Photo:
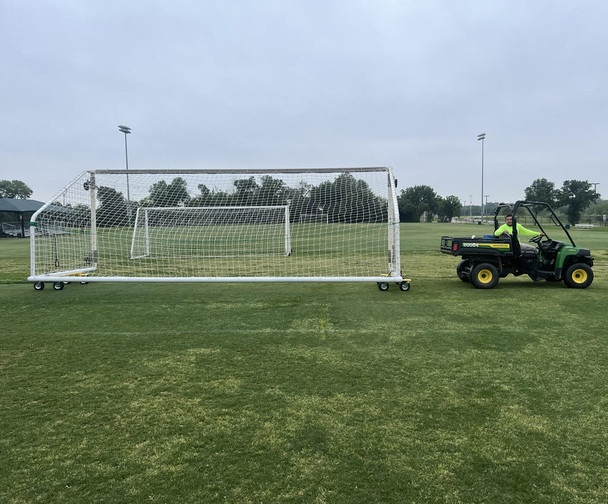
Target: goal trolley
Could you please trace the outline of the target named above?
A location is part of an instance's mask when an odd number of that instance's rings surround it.
[[[95,170],[83,172],[33,215],[30,224],[30,281],[41,291],[47,281],[58,291],[69,282],[375,282],[382,291],[394,282],[403,291],[409,290],[410,280],[401,276],[399,218],[395,179],[390,167],[359,168],[200,170]]]

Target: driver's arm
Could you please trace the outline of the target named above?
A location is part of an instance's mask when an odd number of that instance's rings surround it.
[[[530,230],[518,224],[518,234],[525,236],[534,236],[534,237],[543,235],[544,237],[544,233]]]
[[[508,226],[505,224],[503,224],[497,229],[496,230],[494,233],[495,236],[500,236],[504,233],[507,233],[508,235]]]

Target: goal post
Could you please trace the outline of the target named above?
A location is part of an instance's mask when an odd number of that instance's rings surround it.
[[[30,281],[68,282],[85,275],[87,282],[115,281],[120,282],[317,282],[402,282],[400,250],[399,219],[395,179],[390,167],[354,168],[224,170],[94,170],[83,172],[32,216],[30,224]]]

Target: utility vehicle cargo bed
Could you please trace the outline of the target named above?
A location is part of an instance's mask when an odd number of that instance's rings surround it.
[[[444,253],[459,256],[464,254],[469,255],[493,255],[502,256],[512,254],[512,247],[511,240],[486,235],[482,237],[456,237],[442,236],[441,241],[441,252]]]

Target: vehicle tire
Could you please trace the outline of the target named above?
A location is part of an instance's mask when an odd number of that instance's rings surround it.
[[[64,287],[64,283],[62,282],[55,282],[53,285],[53,289],[58,291],[63,289]]]
[[[43,290],[45,286],[44,282],[40,281],[34,283],[34,289],[38,291],[39,291]]]
[[[461,261],[460,261],[456,268],[457,274],[460,280],[464,282],[469,282],[470,280],[469,278],[470,264],[468,260],[463,260]]]
[[[410,290],[410,282],[404,281],[406,282],[401,282],[399,285],[400,290],[405,292]]]
[[[377,284],[380,291],[387,291],[389,290],[389,286],[388,282],[378,282]]]
[[[593,271],[590,266],[584,263],[575,263],[568,268],[563,279],[565,284],[570,288],[585,289],[593,282],[594,276]]]
[[[475,266],[471,269],[470,278],[471,283],[477,288],[482,289],[491,289],[498,283],[499,275],[497,268],[493,265],[489,263],[482,263]]]

